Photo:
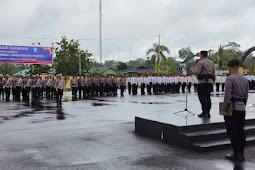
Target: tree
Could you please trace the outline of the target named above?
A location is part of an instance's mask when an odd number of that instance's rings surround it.
[[[52,66],[47,65],[37,64],[32,64],[34,65],[30,65],[30,69],[29,73],[31,74],[35,74],[48,73],[50,71],[51,67]]]
[[[179,55],[179,59],[180,58],[185,60],[187,57],[194,56],[194,53],[192,52],[190,47],[189,46],[184,48],[183,48],[178,51]]]
[[[118,70],[120,70],[118,71],[123,70],[128,68],[126,63],[123,62],[119,62],[118,65]]]
[[[166,57],[164,53],[165,53],[169,54],[170,52],[168,48],[166,46],[162,45],[161,45],[154,43],[153,46],[153,48],[150,48],[147,52],[146,54],[149,55],[151,55],[151,58],[150,56],[152,64],[155,66],[155,71],[158,71],[159,67],[158,69],[157,66],[160,65],[161,60],[165,61],[166,59]]]
[[[81,68],[83,72],[87,71],[91,68],[92,64],[90,57],[93,55],[86,50],[86,51],[80,49],[80,45],[78,41],[74,41],[73,39],[69,41],[68,41],[66,37],[62,37],[62,40],[59,42],[57,42],[58,47],[55,49],[56,55],[55,59],[54,60],[54,68],[56,69],[56,73],[61,73],[65,76],[73,74],[78,74],[79,72],[79,55],[81,59]]]

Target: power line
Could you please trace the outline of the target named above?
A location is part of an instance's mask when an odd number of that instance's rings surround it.
[[[163,38],[167,39],[178,42],[184,44],[191,46],[197,47],[200,48],[205,48],[203,47],[202,47],[188,43],[178,40],[167,37],[161,36]]]

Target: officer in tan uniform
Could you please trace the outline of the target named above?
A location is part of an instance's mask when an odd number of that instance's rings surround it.
[[[78,82],[77,77],[78,76],[74,75],[70,82],[70,86],[72,90],[72,97],[73,99],[77,99],[77,94]]]
[[[89,81],[87,75],[84,75],[82,80],[83,84],[83,99],[85,99],[88,95],[89,97],[89,89],[88,91],[89,85]]]
[[[198,116],[202,118],[210,118],[211,100],[210,95],[213,90],[213,85],[215,78],[215,68],[214,63],[213,61],[208,59],[207,56],[208,51],[201,51],[199,55],[200,57],[200,61],[197,63],[195,71],[193,73],[196,75],[198,75],[198,95],[200,102],[202,106],[202,110],[203,112],[199,115]]]
[[[10,90],[12,87],[12,83],[10,79],[9,80],[9,76],[10,75],[6,74],[5,79],[3,82],[3,86],[5,93],[5,97],[6,101],[9,101],[10,99]]]
[[[124,75],[122,75],[119,82],[120,86],[121,94],[122,97],[124,95],[124,91],[126,88],[126,77],[125,79]]]
[[[63,79],[62,81],[62,74],[58,74],[57,77],[57,79],[54,86],[55,86],[56,90],[56,99],[57,105],[61,105],[62,104],[62,100],[63,92],[65,88],[65,83]]]
[[[83,76],[79,75],[78,82],[78,89],[79,99],[83,98],[82,97],[83,83],[82,77]]]

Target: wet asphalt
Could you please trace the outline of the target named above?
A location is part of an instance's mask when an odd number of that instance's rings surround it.
[[[54,100],[48,101],[44,99],[40,101],[27,103],[10,101],[10,102],[0,101],[0,169],[30,170],[39,169],[83,169],[87,170],[102,169],[114,169],[119,170],[123,169],[152,170],[158,169],[197,170],[212,170],[245,169],[249,170],[255,169],[255,146],[250,146],[246,148],[246,161],[243,163],[235,163],[224,159],[225,152],[230,154],[231,150],[221,150],[202,153],[140,136],[134,133],[134,120],[135,116],[153,115],[169,114],[169,119],[175,119],[172,115],[175,111],[181,110],[185,108],[185,94],[177,94],[150,96],[134,96],[126,94],[124,97],[113,97],[93,98],[82,100],[72,101],[70,92],[65,92],[64,100],[61,107],[57,106]],[[223,94],[212,94],[213,105],[212,116],[212,121],[223,121],[222,117],[218,116],[217,103],[223,99]],[[189,110],[197,114],[201,113],[199,102],[196,94],[192,93],[188,95],[189,101],[188,106]],[[255,117],[255,109],[254,105],[255,97],[254,93],[250,93],[250,99],[247,108],[247,117]],[[176,116],[176,120],[184,120],[185,115],[181,114]],[[202,121],[196,117],[192,117],[191,121]],[[156,116],[155,119],[161,119]]]

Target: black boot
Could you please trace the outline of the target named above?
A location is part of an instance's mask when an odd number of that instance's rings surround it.
[[[203,111],[202,113],[198,115],[198,117],[203,118],[204,118],[205,114]]]

